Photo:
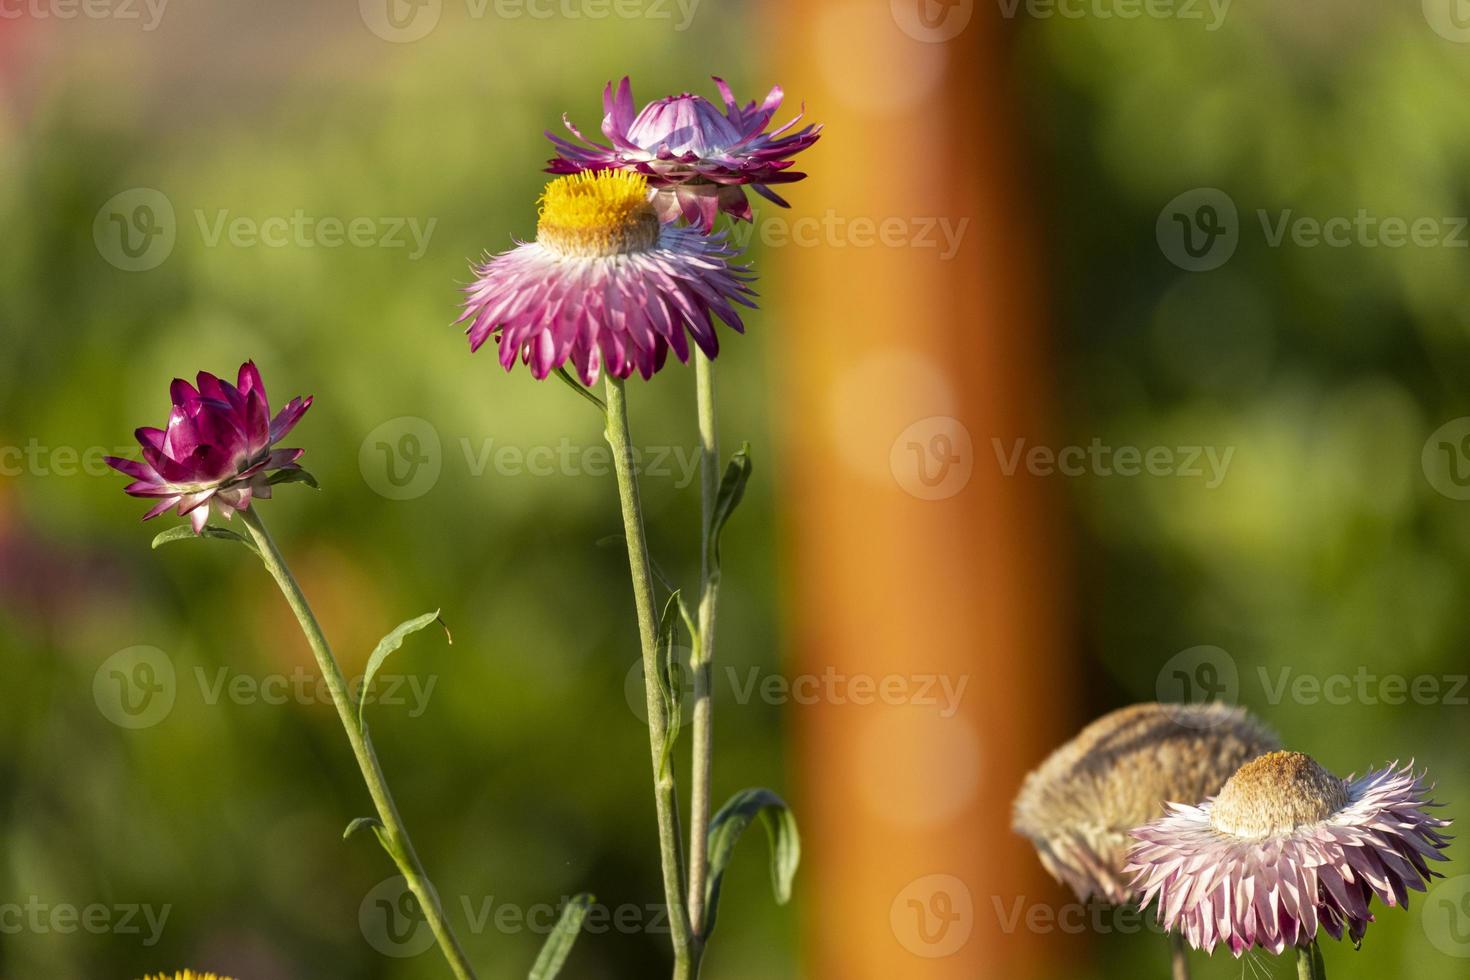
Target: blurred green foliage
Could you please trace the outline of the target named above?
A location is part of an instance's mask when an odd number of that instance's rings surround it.
[[[1213,490],[1200,478],[1079,478],[1071,485],[1090,713],[1158,695],[1161,663],[1196,645],[1222,648],[1238,682],[1238,699],[1341,776],[1412,758],[1428,770],[1449,817],[1464,817],[1470,793],[1464,753],[1470,731],[1465,593],[1470,589],[1470,505],[1435,491],[1420,457],[1438,427],[1470,411],[1470,255],[1462,217],[1470,213],[1470,50],[1434,32],[1417,4],[1352,3],[1232,4],[1219,30],[1175,19],[1036,21],[1021,31],[1020,72],[1027,82],[1026,117],[1037,159],[1057,323],[1059,443],[1234,449],[1227,478]],[[1427,908],[1417,893],[1408,912],[1381,908],[1360,952],[1329,942],[1325,960],[1333,977],[1463,978],[1467,962],[1436,950],[1426,939]],[[1197,188],[1221,189],[1239,212],[1235,254],[1211,272],[1188,272],[1171,263],[1156,237],[1156,220],[1172,198]],[[1272,241],[1286,211],[1290,218],[1428,218],[1460,229],[1457,244],[1386,246],[1357,233],[1345,248]],[[1163,949],[1116,934],[1101,941],[1107,976],[1162,975]],[[1219,954],[1198,960],[1197,977],[1295,976],[1291,963],[1254,955],[1246,965]],[[1380,681],[1392,675],[1438,691],[1421,701]],[[1452,846],[1446,875],[1470,873],[1463,847]]]
[[[422,856],[482,977],[525,977],[549,924],[496,926],[493,913],[590,891],[634,926],[582,936],[568,970],[574,977],[649,977],[667,960],[667,939],[651,906],[661,901],[645,729],[623,695],[638,649],[625,556],[598,542],[621,531],[613,480],[579,471],[583,452],[605,449],[597,415],[560,384],[502,372],[491,349],[472,357],[454,320],[469,261],[531,235],[549,146],[542,135],[566,110],[595,133],[603,83],[631,70],[645,95],[701,84],[711,69],[700,56],[728,26],[706,17],[680,38],[668,22],[470,21],[448,4],[440,28],[417,44],[392,45],[369,34],[351,4],[327,15],[281,3],[247,11],[176,9],[154,35],[80,22],[53,25],[66,47],[0,115],[5,165],[0,210],[8,241],[0,253],[0,445],[47,448],[20,476],[0,479],[0,675],[6,678],[0,729],[0,896],[70,905],[144,903],[172,908],[161,937],[26,932],[0,936],[0,978],[120,978],[190,965],[247,978],[440,978],[438,953],[394,959],[365,942],[358,911],[392,866],[367,836],[340,836],[370,806],[330,705],[209,702],[220,668],[255,679],[313,669],[308,649],[264,572],[246,550],[216,540],[147,547],[169,518],[144,526],[118,475],[57,475],[55,447],[122,449],[135,426],[162,424],[169,379],[257,360],[275,405],[300,392],[318,399],[292,438],[325,490],[283,486],[263,509],[351,676],[359,674],[378,637],[406,617],[441,606],[455,643],[423,633],[386,668],[433,686],[427,705],[372,706],[373,738]],[[727,541],[722,658],[770,672],[777,664],[770,447],[761,377],[769,321],[758,314],[721,360],[726,438],[758,446],[752,489]],[[631,387],[635,442],[679,453],[643,483],[654,550],[668,573],[692,588],[698,572],[698,488],[681,465],[696,449],[692,371],[677,369]],[[794,916],[773,906],[759,840],[732,863],[708,977],[791,976]],[[311,216],[436,219],[427,249],[234,247],[205,237],[221,210],[258,221],[300,210]],[[105,261],[92,239],[93,216],[110,196],[137,186],[162,191],[176,212],[177,242],[157,269],[125,273]],[[113,652],[142,643],[166,652],[177,674],[177,702],[163,721],[135,732],[112,724],[93,701],[93,677]],[[719,799],[747,785],[784,786],[778,707],[720,703]],[[415,499],[387,500],[373,430],[404,415],[423,420],[440,440],[438,483]],[[576,468],[539,476],[489,453],[559,446],[567,439]]]

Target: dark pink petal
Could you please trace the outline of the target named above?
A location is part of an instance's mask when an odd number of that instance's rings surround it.
[[[162,451],[166,434],[163,430],[151,427],[142,427],[135,430],[135,436],[140,445]]]
[[[108,466],[140,481],[157,482],[161,479],[155,471],[144,463],[119,457],[107,456],[103,460]]]
[[[178,497],[170,497],[165,499],[161,500],[146,512],[142,520],[145,521],[150,520],[173,508],[178,501]]]
[[[196,389],[185,380],[176,378],[172,382],[170,388],[170,395],[172,403],[176,406],[186,406],[200,398]]]
[[[300,420],[311,406],[314,398],[309,396],[304,399],[300,398],[293,398],[276,416],[271,422],[269,428],[271,442],[275,443],[288,434]]]
[[[247,455],[253,457],[270,444],[271,435],[270,418],[265,398],[262,391],[257,387],[252,387],[247,394],[244,416]]]
[[[137,480],[124,488],[124,492],[132,496],[145,497],[154,497],[173,496],[177,494],[177,490],[169,485],[148,480]]]
[[[757,183],[752,185],[752,189],[762,196],[782,207],[790,207],[789,203],[783,198],[771,190],[764,184]]]
[[[266,399],[266,392],[257,367],[253,361],[247,361],[239,368],[237,386],[241,394],[247,397],[253,391],[258,391],[263,401]]]
[[[611,81],[606,87],[604,93],[604,119],[602,125],[603,132],[608,138],[618,142],[625,136],[634,119],[634,104],[631,91],[631,84],[629,76],[624,76],[619,83],[614,96]]]

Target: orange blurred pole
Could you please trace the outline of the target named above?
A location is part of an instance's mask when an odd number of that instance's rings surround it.
[[[1002,25],[993,10],[956,0],[787,0],[764,11],[783,47],[778,79],[826,126],[823,140],[797,162],[812,178],[789,189],[794,211],[760,208],[757,231],[781,265],[764,278],[780,349],[783,462],[797,673],[850,678],[839,694],[796,711],[806,976],[817,978],[1021,978],[1051,974],[1046,955],[1058,940],[1009,921],[1015,906],[1061,901],[1027,844],[1009,831],[1009,806],[1025,770],[1068,733],[1075,680],[1067,652],[1068,586],[1060,565],[1054,488],[1019,469],[1007,477],[994,447],[1043,441],[1049,384],[1039,266],[1008,85]],[[928,675],[948,680],[959,707],[946,717],[948,696]]]

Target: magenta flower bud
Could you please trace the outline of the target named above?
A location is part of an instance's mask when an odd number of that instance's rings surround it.
[[[264,386],[254,362],[247,362],[239,368],[237,384],[231,384],[203,371],[197,376],[197,388],[182,379],[173,380],[170,391],[173,406],[165,429],[146,427],[135,430],[143,456],[142,462],[107,456],[106,463],[135,480],[124,489],[130,495],[157,500],[143,519],[148,520],[172,509],[189,519],[196,534],[203,532],[212,508],[227,520],[238,510],[247,510],[253,497],[269,498],[273,473],[298,469],[303,449],[275,448],[311,406],[312,398],[294,398],[272,419]]]
[[[635,114],[629,78],[623,77],[615,92],[611,82],[604,89],[602,131],[612,146],[590,143],[565,116],[565,125],[584,147],[548,132],[559,154],[549,162],[548,173],[570,174],[588,170],[623,169],[644,174],[653,190],[653,202],[662,221],[680,218],[708,233],[720,211],[748,221],[754,217],[742,186],[747,185],[782,208],[790,205],[767,186],[803,180],[807,174],[791,171],[792,156],[818,141],[821,127],[813,124],[789,133],[802,118],[801,114],[771,132],[765,131],[784,98],[780,86],[774,87],[762,104],[738,105],[727,83],[715,77],[724,105],[723,111],[704,97],[687,93],[654,101]]]

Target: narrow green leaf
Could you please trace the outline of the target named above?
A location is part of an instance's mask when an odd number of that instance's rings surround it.
[[[395,863],[402,865],[404,856],[395,845],[381,821],[374,817],[359,817],[350,822],[343,834],[343,840],[348,839],[356,833],[364,829],[371,829],[380,846]]]
[[[706,922],[702,933],[706,938],[714,928],[723,875],[741,835],[757,816],[766,828],[771,848],[771,870],[773,889],[778,904],[784,904],[790,900],[793,879],[800,861],[800,839],[795,818],[784,801],[769,789],[753,788],[743,790],[733,796],[712,819],[708,834],[709,876],[706,892]]]
[[[554,980],[560,973],[579,934],[590,907],[595,899],[591,894],[582,893],[569,900],[564,907],[557,924],[548,936],[538,957],[529,974],[528,980]]]
[[[742,499],[752,471],[752,465],[749,454],[750,447],[747,441],[732,457],[722,478],[713,509],[710,531],[710,551],[715,571],[719,569],[720,557],[719,547],[721,534],[725,525]]]
[[[382,827],[381,822],[375,817],[358,817],[351,821],[346,828],[343,834],[343,840],[348,839],[356,833],[364,829],[371,828],[376,830]]]
[[[272,486],[288,483],[303,483],[314,489],[320,490],[321,488],[316,478],[309,472],[302,468],[279,470],[272,473],[267,482]]]
[[[151,548],[155,550],[167,543],[184,540],[193,540],[197,538],[210,538],[233,541],[243,545],[258,554],[255,544],[247,538],[233,531],[213,526],[206,526],[199,535],[195,535],[191,526],[186,524],[173,527],[156,535],[151,544]]]
[[[597,407],[601,413],[605,416],[607,412],[607,406],[601,399],[581,383],[563,367],[557,367],[556,372],[557,376],[572,389]]]
[[[697,649],[698,628],[692,611],[684,601],[680,589],[675,586],[655,559],[650,556],[649,562],[651,573],[667,591],[671,593],[671,598],[677,600],[679,614],[691,638],[692,646]]]
[[[661,777],[666,774],[671,763],[674,746],[680,731],[681,716],[682,678],[678,675],[681,667],[673,652],[677,636],[677,620],[680,603],[680,594],[676,589],[664,606],[658,631],[658,681],[665,709],[666,726],[661,751],[659,773]]]
[[[452,645],[452,636],[440,617],[440,611],[436,610],[402,623],[381,639],[369,659],[358,695],[358,719],[360,728],[363,727],[363,718],[367,700],[371,685],[379,669],[389,656],[399,649],[407,636],[423,629],[437,621],[444,627],[446,635]]]

